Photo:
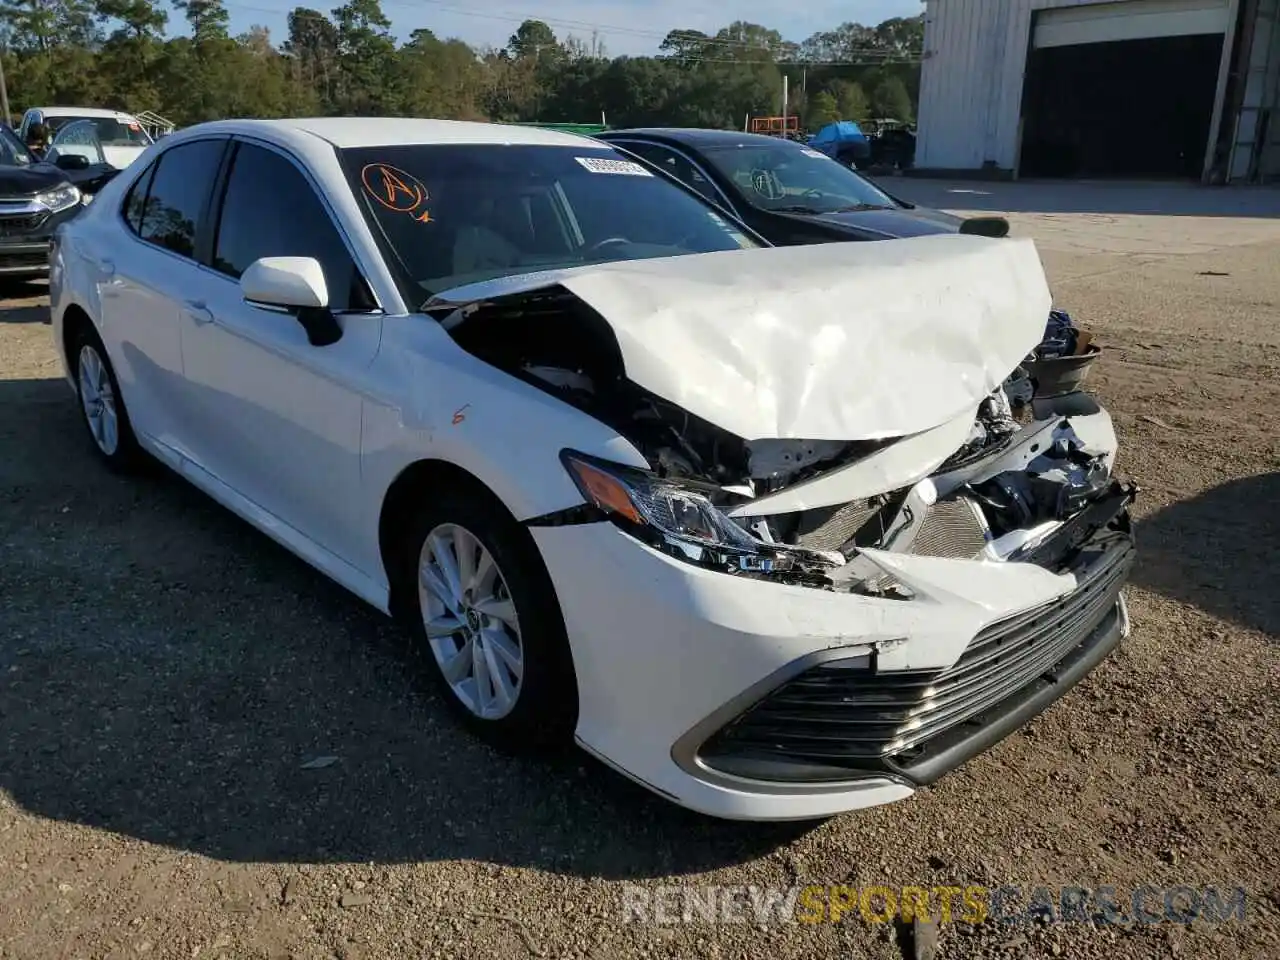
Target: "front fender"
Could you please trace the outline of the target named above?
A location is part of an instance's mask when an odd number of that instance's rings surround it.
[[[370,372],[370,390],[365,399],[362,418],[362,476],[369,489],[378,491],[371,504],[369,556],[377,556],[378,515],[392,484],[407,469],[421,460],[443,461],[465,470],[492,491],[518,521],[583,504],[583,498],[558,458],[565,447],[624,464],[647,468],[647,462],[629,441],[609,427],[564,402],[489,365],[462,350],[436,322],[423,317],[388,318],[379,356]]]

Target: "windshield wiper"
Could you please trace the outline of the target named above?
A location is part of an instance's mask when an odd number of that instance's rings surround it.
[[[817,214],[827,212],[807,205],[788,205],[770,208],[775,212],[789,212],[805,214]]]
[[[860,203],[842,207],[830,212],[840,213],[843,212],[851,212],[867,210],[893,209],[890,207],[882,204]]]

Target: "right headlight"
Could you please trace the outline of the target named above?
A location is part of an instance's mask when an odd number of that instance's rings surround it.
[[[566,450],[561,459],[585,500],[625,530],[644,541],[682,559],[727,571],[770,573],[794,572],[799,578],[821,576],[820,571],[843,564],[843,557],[762,541],[737,524],[714,505],[707,495],[716,488],[659,477],[655,474]]]
[[[34,198],[35,202],[44,206],[52,213],[57,213],[79,204],[82,196],[80,190],[70,183],[66,183],[38,194]]]

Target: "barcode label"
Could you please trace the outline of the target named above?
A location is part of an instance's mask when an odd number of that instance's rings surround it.
[[[652,176],[653,174],[642,166],[632,161],[585,157],[575,157],[576,161],[590,172],[597,173],[636,176]]]

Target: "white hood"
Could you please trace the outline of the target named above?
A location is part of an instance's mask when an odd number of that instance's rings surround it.
[[[456,288],[435,298],[436,303],[466,303],[559,284],[596,310],[615,330],[627,377],[647,390],[744,439],[787,438],[822,440],[874,439],[917,434],[953,419],[994,391],[1042,338],[1052,299],[1033,241],[942,234],[912,239],[771,248],[619,262],[505,278]]]

